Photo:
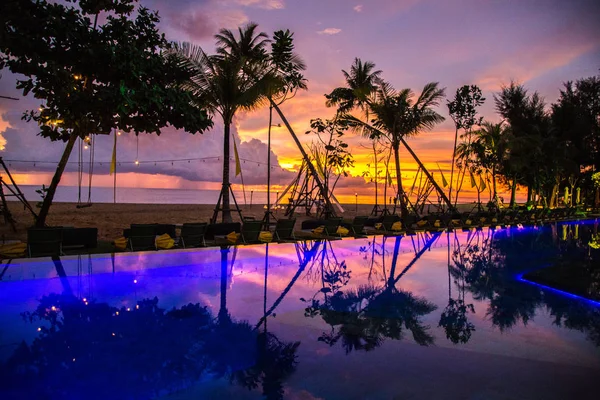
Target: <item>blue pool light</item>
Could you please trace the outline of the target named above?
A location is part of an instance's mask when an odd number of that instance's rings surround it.
[[[597,307],[600,306],[600,302],[583,297],[575,294],[558,289],[553,287],[538,283],[527,279],[523,277],[523,274],[519,274],[516,279],[519,281],[527,283],[538,287],[544,290],[547,290],[561,295],[579,300]]]

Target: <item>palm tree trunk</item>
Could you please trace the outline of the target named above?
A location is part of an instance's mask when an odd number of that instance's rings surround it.
[[[331,203],[329,193],[326,192],[324,187],[315,168],[304,149],[288,121],[282,112],[277,103],[274,102],[272,98],[269,97],[270,104],[274,107],[278,114],[281,119],[288,130],[301,153],[303,158],[305,161],[318,187],[320,192],[326,203],[324,214],[325,219],[335,217],[335,212]]]
[[[73,131],[70,136],[51,182],[41,208],[40,212],[36,221],[36,227],[44,227],[45,225],[47,216],[55,194],[60,181],[75,143],[78,137],[77,133]]]
[[[387,190],[389,186],[390,177],[389,170],[389,163],[391,156],[393,152],[393,148],[391,146],[389,152],[387,159],[385,163],[386,171],[384,189],[384,205],[383,209],[384,214],[387,214],[387,208],[388,204],[387,199]]]
[[[493,192],[493,196],[494,202],[497,198],[497,193],[496,174],[496,170],[495,166],[492,166],[492,174]]]
[[[418,164],[427,177],[449,208],[449,210],[455,210],[455,207],[453,207],[451,202],[442,189],[433,178],[432,176],[414,152],[408,145],[404,139],[400,137],[400,141],[409,152],[414,159]]]
[[[510,203],[509,207],[512,208],[515,206],[516,194],[516,189],[517,181],[516,177],[513,177],[513,180],[511,190],[511,196]]]
[[[455,137],[453,151],[451,169],[451,173],[448,198],[449,196],[450,200],[452,197],[453,177],[455,162],[458,134],[458,128],[456,128],[455,131]]]
[[[222,191],[222,222],[227,223],[232,222],[230,207],[230,162],[230,122],[225,122],[224,127],[224,131],[223,166]]]
[[[394,153],[396,174],[397,188],[397,197],[399,197],[402,218],[408,214],[408,208],[406,202],[406,197],[403,190],[401,174],[400,168],[399,149],[399,141],[394,141],[393,145]]]
[[[373,141],[373,151],[374,155],[375,171],[375,210],[378,210],[378,162],[376,148],[376,143],[374,139]]]

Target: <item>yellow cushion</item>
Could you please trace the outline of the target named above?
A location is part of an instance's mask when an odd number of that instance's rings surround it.
[[[427,221],[425,220],[421,220],[417,222],[417,226],[421,227],[427,224]]]
[[[267,243],[271,242],[273,239],[273,235],[271,232],[267,231],[261,231],[259,234],[259,241]]]
[[[471,225],[472,222],[471,219],[467,219],[465,222],[466,225]]]
[[[24,256],[26,251],[27,247],[26,243],[22,243],[18,242],[20,243],[15,243],[7,244],[0,246],[0,255],[4,258],[16,258]]]
[[[347,236],[349,234],[349,230],[346,228],[342,226],[339,226],[336,232],[338,235],[343,236]]]
[[[401,221],[397,221],[392,224],[391,229],[393,231],[398,231],[402,230],[402,223]]]
[[[325,230],[325,226],[320,226],[312,230],[312,233],[315,234],[321,235],[323,234]]]
[[[156,238],[156,247],[159,249],[169,249],[174,247],[174,245],[175,241],[169,235],[165,233],[165,234],[161,235]]]
[[[438,220],[437,219],[434,223],[434,227],[439,227],[441,226],[441,222]]]
[[[115,239],[113,243],[114,243],[114,246],[119,250],[125,250],[127,246],[128,241],[125,237],[122,237]]]
[[[382,223],[377,223],[373,226],[378,230],[382,229],[383,225]]]
[[[239,238],[239,234],[235,232],[232,232],[227,235],[226,234],[226,238],[229,242],[233,243],[235,243],[237,242]]]

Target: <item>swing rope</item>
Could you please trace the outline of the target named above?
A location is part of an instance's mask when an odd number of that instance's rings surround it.
[[[87,203],[90,205],[92,204],[91,199],[91,194],[92,182],[94,166],[95,150],[95,135],[91,135],[90,140],[90,160],[89,169],[88,176],[89,174],[88,181],[88,199]]]
[[[78,195],[77,208],[84,208],[92,206],[91,197],[91,192],[94,162],[94,157],[95,153],[94,150],[95,138],[93,135],[89,137],[89,141],[80,137],[78,160]],[[88,171],[88,196],[87,203],[82,203],[82,190],[84,161],[83,160],[83,151],[85,147],[88,147],[86,143],[88,143],[91,148],[90,153]]]
[[[81,206],[81,191],[83,175],[83,140],[80,136],[79,141],[78,166],[78,197],[77,206]]]

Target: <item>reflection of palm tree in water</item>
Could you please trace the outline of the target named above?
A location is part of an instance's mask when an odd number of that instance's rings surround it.
[[[227,309],[227,281],[230,265],[228,258],[229,247],[221,247],[221,293],[218,323],[221,329],[216,331],[218,336],[227,335],[225,347],[240,341],[244,336],[251,339],[244,341],[246,345],[244,351],[254,353],[254,358],[250,366],[234,370],[230,376],[233,381],[249,389],[255,389],[261,386],[263,394],[268,399],[282,399],[284,394],[283,383],[295,370],[297,362],[296,355],[300,342],[283,342],[267,330],[267,314],[266,305],[268,270],[268,257],[269,245],[265,244],[265,280],[262,324],[263,330],[256,329],[260,324],[253,328],[245,321],[241,322],[233,322]],[[233,352],[239,357],[240,351],[234,349]]]
[[[44,296],[35,311],[23,313],[23,317],[30,322],[40,324],[38,336],[30,346],[23,342],[5,364],[0,364],[0,398],[32,398],[36,397],[101,399],[112,398],[148,398],[187,388],[204,376],[214,378],[225,377],[251,390],[261,385],[263,394],[270,399],[283,398],[283,381],[295,370],[298,342],[290,343],[283,342],[265,329],[260,333],[245,321],[237,321],[231,317],[227,308],[227,283],[230,272],[229,249],[221,249],[221,296],[219,310],[215,319],[205,305],[190,304],[167,311],[159,307],[157,298],[139,301],[135,308],[114,308],[105,303],[97,303],[90,298],[77,299],[67,285],[63,293]],[[55,262],[59,276],[67,278],[59,258]]]
[[[346,268],[323,277],[323,286],[312,299],[306,300],[309,304],[304,314],[310,317],[321,316],[325,322],[331,325],[331,332],[322,334],[319,340],[332,346],[340,340],[347,353],[356,350],[373,350],[382,344],[385,338],[400,340],[404,337],[404,330],[408,328],[416,342],[422,345],[433,345],[434,338],[428,332],[429,327],[422,324],[420,317],[430,313],[437,308],[433,304],[406,291],[396,288],[397,281],[416,263],[420,256],[438,239],[439,233],[431,237],[408,265],[400,274],[396,275],[396,266],[399,253],[401,237],[395,237],[393,256],[389,275],[386,279],[383,288],[372,285],[361,286],[353,290],[343,290],[349,281],[342,279],[350,277],[343,274]],[[323,295],[323,301],[316,298]]]
[[[475,328],[473,324],[468,321],[468,312],[475,312],[473,304],[465,304],[465,272],[463,267],[464,263],[464,252],[461,248],[461,245],[455,232],[454,233],[454,246],[455,250],[452,254],[452,258],[457,271],[455,274],[455,283],[458,289],[458,295],[456,299],[452,298],[451,259],[451,250],[450,239],[451,231],[446,232],[447,239],[448,269],[448,304],[440,316],[439,326],[444,328],[447,338],[455,344],[468,342]],[[471,243],[476,236],[478,243],[481,230],[474,233],[470,231],[467,238],[467,248]]]

